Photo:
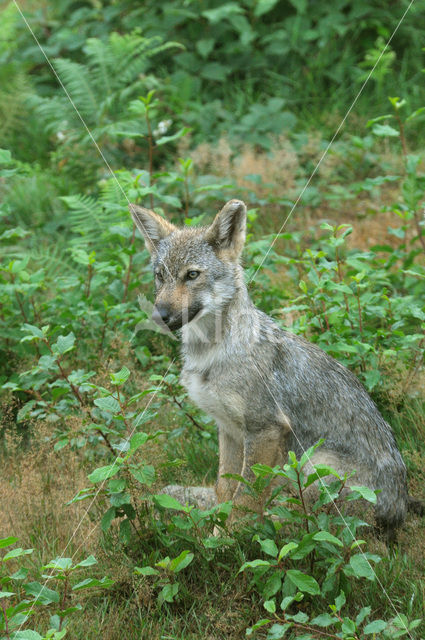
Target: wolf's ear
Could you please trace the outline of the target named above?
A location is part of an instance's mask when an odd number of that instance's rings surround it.
[[[211,245],[219,250],[225,250],[231,259],[237,259],[242,251],[244,245],[246,234],[246,205],[241,200],[232,200],[225,204],[221,211],[217,215],[207,231],[206,238]]]
[[[175,226],[157,214],[150,210],[131,203],[129,207],[134,223],[145,239],[146,247],[150,253],[156,252],[158,243],[177,229]]]

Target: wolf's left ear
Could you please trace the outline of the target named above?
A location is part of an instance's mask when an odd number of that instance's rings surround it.
[[[175,231],[176,227],[172,224],[154,212],[134,204],[130,204],[129,207],[133,220],[139,230],[145,239],[146,247],[151,254],[155,252],[160,241]]]
[[[237,259],[242,251],[244,245],[246,234],[246,205],[241,200],[232,200],[225,204],[221,211],[217,215],[207,231],[206,238],[209,243],[218,250],[225,250],[231,259]]]

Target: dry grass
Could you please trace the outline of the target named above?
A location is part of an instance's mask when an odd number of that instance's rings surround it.
[[[11,535],[17,536],[22,546],[35,546],[42,554],[42,561],[48,561],[68,547],[67,554],[73,554],[84,540],[82,553],[91,554],[96,540],[89,536],[92,525],[88,518],[84,517],[86,509],[84,503],[78,503],[69,508],[65,505],[81,489],[87,485],[87,478],[79,455],[68,449],[56,453],[50,440],[51,425],[45,422],[35,424],[36,434],[31,443],[30,449],[23,449],[21,440],[15,436],[6,436],[7,455],[2,458],[2,480],[0,486],[0,537]]]

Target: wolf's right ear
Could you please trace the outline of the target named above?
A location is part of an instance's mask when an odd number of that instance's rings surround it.
[[[222,209],[216,216],[206,233],[206,238],[209,243],[219,251],[224,252],[233,260],[237,260],[243,248],[246,235],[246,205],[242,201],[234,199],[226,203]]]
[[[151,254],[156,252],[159,242],[177,229],[175,226],[157,214],[150,210],[131,203],[129,209],[135,224],[145,239],[146,247]]]

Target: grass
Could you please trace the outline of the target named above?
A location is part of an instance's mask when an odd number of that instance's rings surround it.
[[[178,576],[181,587],[178,602],[158,605],[158,589],[150,577],[132,575],[134,566],[154,563],[160,558],[173,554],[178,545],[146,523],[142,541],[132,538],[130,544],[121,544],[115,523],[106,535],[101,532],[100,519],[105,509],[104,497],[96,501],[87,513],[87,501],[65,506],[81,489],[90,485],[86,475],[107,462],[101,448],[66,448],[55,452],[52,440],[52,423],[37,420],[27,426],[31,435],[15,431],[16,408],[10,403],[11,395],[4,400],[3,413],[6,427],[1,461],[0,504],[0,538],[16,534],[22,547],[35,549],[27,564],[31,579],[42,581],[41,565],[64,553],[80,560],[92,554],[99,560],[93,575],[111,577],[116,581],[112,589],[73,597],[83,605],[83,612],[74,614],[69,621],[69,637],[79,640],[100,636],[105,640],[148,638],[154,640],[236,640],[245,636],[245,629],[267,614],[249,573],[238,573],[242,563],[259,556],[249,531],[234,533],[234,546],[222,550],[211,563],[199,557]],[[278,200],[297,197],[308,173],[304,167],[315,160],[323,144],[321,134],[314,134],[297,145],[284,138],[277,141],[274,156],[245,146],[235,154],[224,137],[217,146],[199,145],[191,155],[201,176],[214,169],[215,175],[239,185],[242,195],[249,194],[259,213],[254,228],[255,234],[277,232],[286,214]],[[350,184],[365,177],[362,154],[342,143],[336,145],[319,170],[318,191],[321,202],[298,208],[287,227],[300,233],[300,245],[309,246],[317,236],[317,224],[324,219],[342,223],[354,223],[354,230],[348,246],[366,250],[376,243],[397,247],[400,240],[386,231],[396,217],[390,206],[398,197],[398,187],[389,182],[379,190],[329,200],[329,185]],[[142,427],[150,433],[160,428],[169,433],[149,443],[142,456],[157,469],[157,481],[151,489],[153,494],[169,483],[213,485],[217,470],[217,441],[214,425],[187,402],[184,406],[199,426],[195,426],[168,393],[157,397],[152,406],[159,410],[156,419]],[[383,556],[377,570],[380,583],[365,580],[350,592],[349,612],[354,617],[361,607],[371,605],[375,616],[389,619],[395,615],[394,607],[412,619],[422,617],[425,606],[425,519],[410,514],[399,535],[398,545],[390,549],[367,533],[368,549]],[[381,411],[392,426],[408,468],[411,494],[425,499],[425,411],[423,393],[423,370],[419,366],[411,379],[409,370],[388,367],[384,372],[384,389],[376,398]],[[126,364],[133,373],[131,383],[134,391],[149,387],[149,374],[161,367],[160,354],[174,357],[177,347],[156,335],[146,340],[154,358],[141,367],[128,343],[116,336],[102,363],[93,356],[91,365],[97,369],[96,384],[107,385],[109,371]],[[262,287],[254,288],[255,302],[280,292],[278,304],[297,295],[296,283],[288,277],[287,266],[279,265],[271,277],[272,293]],[[373,172],[401,173],[401,162],[382,146],[372,158]],[[81,415],[68,415],[65,425],[77,434],[81,426]],[[36,612],[34,626],[46,629],[46,617],[41,610]],[[312,604],[318,614],[326,610],[328,605],[320,600]],[[411,634],[415,640],[425,637],[424,624]],[[279,240],[278,251],[284,255],[287,241]],[[257,631],[258,639],[266,638],[265,632]],[[15,362],[10,369],[29,364]],[[136,496],[142,509],[144,498]],[[245,176],[258,176],[255,182]]]

